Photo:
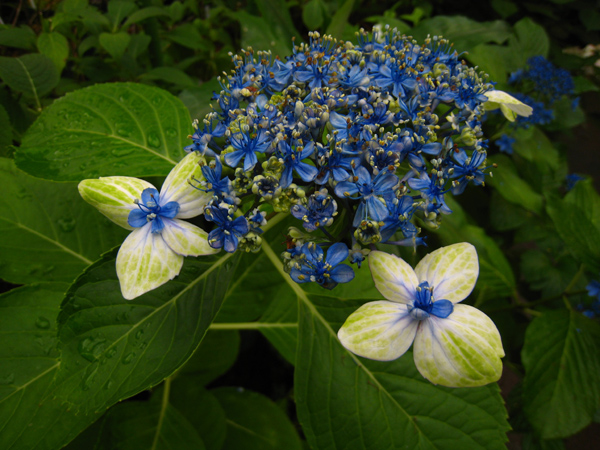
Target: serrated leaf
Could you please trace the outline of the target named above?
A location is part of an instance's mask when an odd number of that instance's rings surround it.
[[[188,113],[181,101],[166,91],[155,87],[129,83],[112,83],[96,85],[70,93],[55,102],[44,111],[23,137],[22,145],[16,155],[17,166],[35,176],[63,181],[79,181],[86,178],[121,175],[137,177],[152,176],[165,176],[185,154],[183,147],[189,144],[187,137],[193,130]]]
[[[571,311],[560,310],[548,312],[534,320],[527,329],[522,355],[525,372],[523,391],[524,407],[531,423],[544,439],[554,439],[568,436],[577,432],[589,424],[600,403],[600,325],[578,313]]]
[[[15,283],[28,283],[36,281],[60,281],[71,282],[88,266],[104,252],[120,244],[128,232],[113,225],[82,200],[74,183],[57,183],[33,178],[14,167],[14,161],[1,158],[0,163],[0,181],[4,187],[3,195],[0,199],[0,231],[3,237],[0,241],[0,278]]]
[[[411,34],[420,41],[424,40],[428,34],[442,36],[454,44],[454,48],[459,52],[467,51],[482,43],[487,43],[491,42],[500,44],[506,41],[509,37],[511,33],[507,23],[499,20],[491,22],[478,22],[463,16],[438,16],[433,18],[425,20],[416,27],[411,30]]]
[[[67,40],[61,33],[55,32],[42,32],[37,39],[37,47],[40,52],[50,58],[56,67],[59,74],[61,73],[66,63],[66,60],[69,55],[69,45]]]
[[[308,293],[292,281],[279,264],[278,271],[294,291],[298,300],[300,317],[295,378],[295,394],[299,418],[308,441],[312,448],[376,449],[448,449],[463,448],[488,450],[504,448],[505,434],[509,427],[506,421],[506,412],[496,384],[479,388],[457,389],[439,388],[424,380],[415,369],[411,353],[393,362],[381,363],[358,358],[343,348],[337,338],[336,331],[351,312],[365,301],[340,300],[331,296]],[[263,246],[274,264],[278,263],[276,255],[268,246]]]
[[[573,203],[555,198],[549,198],[546,210],[553,222],[559,235],[564,241],[575,258],[579,261],[585,264],[590,268],[596,271],[600,270],[600,230],[588,217],[584,211],[584,209]]]
[[[0,78],[13,90],[35,100],[39,111],[41,110],[40,99],[54,89],[58,83],[59,79],[59,74],[52,60],[46,56],[41,54],[27,54],[17,58],[0,57]]]
[[[128,33],[124,32],[119,32],[117,33],[101,33],[99,36],[99,40],[100,44],[109,54],[113,59],[117,60],[122,57],[130,42],[131,37]]]
[[[258,393],[252,391],[230,387],[225,387],[212,390],[211,393],[217,398],[227,417],[227,435],[222,450],[278,450],[282,449],[291,450],[301,450],[302,446],[294,427],[282,410],[266,397]]]
[[[528,183],[519,176],[513,163],[510,158],[505,155],[498,154],[488,158],[489,164],[497,164],[498,168],[494,169],[493,173],[493,177],[489,177],[486,181],[496,188],[497,192],[509,202],[522,206],[527,210],[540,214],[543,208],[543,200],[542,196],[533,190]]]
[[[572,189],[566,194],[564,199],[565,201],[578,206],[596,227],[600,229],[600,196],[597,192],[593,184],[591,179],[579,180]]]
[[[187,259],[179,276],[170,282],[132,301],[125,301],[121,295],[115,268],[114,254],[109,254],[86,271],[70,288],[59,315],[59,339],[61,351],[61,365],[56,377],[57,391],[54,395],[84,414],[103,411],[113,404],[157,384],[177,370],[192,355],[220,307],[235,266],[235,259],[229,254]]]

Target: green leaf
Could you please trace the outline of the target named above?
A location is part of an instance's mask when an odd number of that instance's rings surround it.
[[[221,89],[218,80],[212,78],[212,80],[201,84],[199,87],[189,88],[182,91],[178,96],[187,108],[192,118],[195,119],[202,120],[206,114],[212,111],[210,104],[213,93]]]
[[[335,12],[327,29],[326,34],[331,35],[335,38],[341,39],[347,24],[354,5],[354,0],[345,0],[342,6]]]
[[[323,23],[324,19],[324,6],[321,2],[321,0],[310,0],[304,7],[302,11],[302,18],[304,23],[308,28],[310,30],[318,30]]]
[[[145,80],[158,80],[162,81],[183,87],[191,87],[196,86],[197,83],[183,71],[173,67],[157,67],[148,71],[140,76],[140,79]]]
[[[549,198],[546,210],[553,222],[559,235],[567,245],[575,258],[586,265],[591,269],[596,271],[600,270],[600,229],[590,220],[586,214],[585,209],[580,207],[576,204],[566,201],[553,198]]]
[[[111,24],[113,32],[117,30],[124,18],[131,14],[138,9],[137,5],[133,1],[127,0],[113,0],[108,2],[107,11],[106,17],[108,18]]]
[[[261,17],[254,16],[243,10],[241,10],[231,14],[240,23],[242,32],[242,46],[246,47],[250,46],[257,49],[266,50],[271,50],[274,56],[278,56],[282,59],[291,54],[291,48],[292,42],[288,41],[280,40],[279,37],[267,21]]]
[[[528,161],[533,162],[541,166],[545,166],[551,169],[556,170],[561,163],[558,151],[543,131],[536,127],[532,127],[525,129],[518,129],[511,136],[517,139],[513,146],[514,151]]]
[[[565,201],[578,206],[585,214],[588,219],[593,223],[595,227],[600,229],[600,197],[593,184],[591,179],[579,180],[572,189],[565,195]]]
[[[493,170],[493,177],[489,177],[486,181],[496,189],[500,195],[508,201],[521,206],[528,210],[540,214],[543,207],[543,198],[529,186],[529,184],[519,176],[511,159],[505,155],[498,154],[488,158],[488,164],[498,164],[497,168]]]
[[[189,23],[186,23],[170,31],[166,36],[166,38],[178,44],[193,50],[208,50],[207,44],[204,40],[204,38],[193,24]],[[173,3],[171,6],[175,5],[177,3]]]
[[[491,450],[504,448],[505,433],[509,428],[502,399],[496,384],[480,388],[454,389],[436,387],[421,377],[415,367],[410,353],[396,361],[381,363],[358,358],[343,348],[337,338],[336,332],[348,315],[365,301],[340,300],[332,296],[307,293],[284,272],[273,250],[263,244],[263,249],[278,268],[279,273],[295,292],[299,303],[298,348],[295,377],[295,395],[300,423],[312,448],[372,449],[375,444],[377,448],[444,449],[466,448]]]
[[[99,37],[99,41],[101,46],[108,52],[113,59],[118,60],[122,57],[130,42],[131,37],[128,33],[124,32],[119,32],[117,33],[101,33]]]
[[[40,52],[50,58],[56,67],[59,74],[61,73],[66,63],[66,60],[69,55],[69,45],[67,39],[61,34],[57,32],[42,32],[37,39],[37,47]]]
[[[190,358],[178,373],[193,376],[194,382],[198,385],[202,386],[206,385],[227,371],[233,365],[237,358],[239,349],[240,341],[239,331],[233,330],[220,330],[209,330],[199,346]]]
[[[146,51],[151,41],[151,37],[147,35],[142,32],[132,35],[131,34],[131,39],[128,47],[126,51],[126,57],[134,60],[138,58],[142,53]]]
[[[574,92],[577,96],[578,95],[585,92],[594,91],[599,91],[600,89],[594,82],[583,76],[574,76],[573,79],[575,85]]]
[[[0,103],[0,157],[5,157],[9,155],[10,151],[8,147],[13,144],[13,131],[9,116],[5,108]]]
[[[0,334],[4,343],[0,352],[0,376],[2,380],[0,387],[0,448],[7,450],[18,450],[22,449],[35,450],[60,448],[95,419],[78,416],[69,411],[69,406],[65,405],[48,395],[51,391],[52,381],[59,367],[59,353],[57,349],[56,320],[60,304],[68,285],[61,283],[46,283],[22,287],[0,296]]]
[[[258,323],[258,329],[290,364],[295,364],[296,359],[298,316],[297,302],[293,291],[286,285],[282,285],[275,295],[273,300],[260,319]]]
[[[72,285],[62,306],[58,321],[61,353],[61,365],[56,377],[57,391],[54,395],[84,414],[103,411],[113,404],[155,385],[173,373],[187,361],[199,344],[220,306],[231,278],[235,261],[231,254],[186,259],[180,275],[168,283],[130,302],[123,299],[116,274],[114,252],[92,266]]]
[[[577,432],[589,424],[600,403],[600,325],[577,312],[561,310],[548,312],[534,320],[527,329],[522,355],[525,374],[523,389],[524,407],[529,420],[544,439],[554,439],[568,436]]]
[[[181,101],[166,91],[159,88],[130,83],[111,83],[93,86],[70,93],[53,103],[28,130],[16,155],[17,164],[22,169],[35,176],[63,181],[77,181],[87,178],[118,175],[139,177],[150,176],[165,176],[185,154],[183,147],[189,144],[187,137],[192,131],[190,116]]]
[[[260,12],[260,14],[270,26],[278,40],[280,40],[286,44],[291,45],[292,38],[299,38],[300,36],[291,17],[287,4],[278,0],[256,0],[256,4]]]
[[[227,434],[222,450],[236,450],[240,449],[249,450],[301,450],[302,446],[299,438],[292,424],[282,410],[266,397],[258,393],[242,389],[227,387],[210,391],[217,399],[225,412],[227,419]]]
[[[0,46],[11,47],[27,50],[33,50],[35,47],[36,36],[32,29],[28,26],[14,27],[10,27],[5,25],[0,27]]]
[[[549,255],[542,251],[537,249],[533,249],[525,252],[521,255],[520,267],[521,275],[530,285],[531,289],[536,290],[540,290],[542,298],[548,298],[554,296],[559,296],[566,288],[573,277],[573,274],[577,272],[578,266],[571,256],[568,254]]]
[[[579,17],[581,21],[585,27],[587,31],[595,31],[600,30],[600,13],[594,8],[584,8],[579,11]]]
[[[535,23],[529,18],[525,18],[514,24],[514,29],[515,35],[510,37],[509,42],[508,51],[514,56],[516,68],[511,67],[507,70],[513,70],[524,67],[527,61],[530,57],[540,55],[546,57],[548,56],[550,45],[548,36],[543,27]]]
[[[468,60],[485,72],[490,75],[491,79],[498,83],[505,83],[507,79],[506,65],[504,56],[505,54],[498,45],[480,44],[471,49],[466,56]]]
[[[478,22],[463,16],[439,16],[425,20],[416,27],[411,30],[411,34],[421,43],[429,34],[434,35],[440,35],[454,43],[454,48],[459,52],[468,51],[478,45],[491,42],[500,44],[506,41],[509,37],[511,33],[507,23],[499,20],[491,22]]]
[[[51,59],[44,55],[40,54],[27,54],[17,58],[0,57],[0,78],[12,89],[26,96],[35,100],[39,111],[41,110],[40,99],[51,91],[58,83],[59,79],[59,75],[55,66]]]
[[[161,16],[169,16],[168,12],[166,12],[164,8],[154,6],[150,6],[136,11],[129,16],[122,26],[123,29],[127,29],[131,25],[145,20],[149,18]]]
[[[0,231],[3,237],[0,241],[0,278],[15,283],[28,283],[36,281],[60,281],[71,282],[102,253],[121,243],[127,234],[126,230],[116,227],[81,199],[74,183],[56,183],[33,178],[14,167],[14,161],[1,158],[0,163],[0,182],[4,187],[3,194],[0,200]]]

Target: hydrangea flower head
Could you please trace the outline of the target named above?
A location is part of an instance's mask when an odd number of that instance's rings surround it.
[[[178,275],[183,264],[184,256],[198,256],[212,254],[218,252],[209,245],[206,232],[198,227],[182,220],[198,215],[211,196],[200,192],[187,182],[195,175],[201,177],[199,162],[201,155],[195,152],[188,155],[176,165],[167,177],[160,192],[151,184],[138,178],[118,176],[84,180],[78,186],[81,196],[109,219],[122,227],[133,231],[125,240],[117,255],[116,268],[123,297],[127,299],[133,299],[165,283]]]
[[[420,373],[432,383],[450,387],[467,387],[484,385],[498,380],[502,370],[501,358],[504,354],[499,333],[492,320],[474,307],[460,304],[473,290],[479,273],[477,254],[474,247],[466,242],[437,249],[422,259],[414,269],[400,258],[380,251],[372,251],[368,258],[370,267],[376,287],[386,299],[367,303],[350,315],[337,334],[343,346],[359,356],[382,361],[394,360],[403,355],[414,342],[413,354],[416,366]]]

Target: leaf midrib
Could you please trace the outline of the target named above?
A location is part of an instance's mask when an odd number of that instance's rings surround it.
[[[314,305],[300,286],[292,280],[290,276],[284,271],[280,261],[266,241],[262,242],[262,250],[273,264],[283,278],[296,294],[299,299],[304,303],[311,312],[312,315],[318,319],[332,336],[337,340],[337,336],[330,325],[318,311]],[[425,438],[434,448],[438,448],[434,444],[419,427],[415,422],[413,418],[397,401],[366,366],[360,362],[356,356],[350,352],[346,352],[359,368],[362,369],[380,391],[385,393],[386,395],[399,410],[403,412],[418,432],[422,438]]]

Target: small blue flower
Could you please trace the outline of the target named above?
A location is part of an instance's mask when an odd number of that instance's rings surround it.
[[[361,222],[369,217],[374,220],[379,221],[383,220],[387,215],[387,209],[384,202],[379,197],[394,189],[398,182],[398,177],[383,170],[373,177],[365,167],[361,166],[354,170],[355,174],[349,181],[338,183],[335,188],[336,195],[341,198],[352,198],[351,196],[358,194],[357,198],[361,200],[354,217],[353,226],[358,226]]]
[[[282,158],[285,166],[280,181],[280,186],[284,189],[288,187],[292,182],[293,177],[292,174],[293,171],[297,173],[303,181],[308,182],[313,181],[317,176],[319,171],[316,167],[302,161],[304,160],[313,154],[314,150],[314,141],[310,141],[306,146],[293,148],[286,142],[280,142],[278,146],[278,151]]]
[[[307,205],[297,204],[291,208],[291,212],[294,217],[303,221],[303,227],[310,232],[315,230],[320,227],[330,226],[333,222],[334,215],[337,215],[337,204],[329,194],[326,189],[321,189],[310,196],[307,202]]]
[[[292,279],[298,283],[315,282],[327,289],[332,289],[339,283],[345,283],[351,281],[354,277],[354,273],[351,267],[340,263],[346,259],[349,253],[348,248],[344,243],[336,243],[329,248],[325,258],[324,253],[320,246],[313,243],[305,243],[302,248],[302,255],[291,270],[290,275]]]
[[[128,224],[136,229],[144,226],[148,223],[151,223],[151,233],[159,233],[164,229],[165,225],[162,219],[173,219],[178,213],[180,208],[178,203],[174,201],[169,202],[163,205],[160,204],[160,196],[158,191],[153,188],[146,188],[142,193],[140,202],[137,198],[134,202],[140,209],[135,209],[130,212],[128,218]]]
[[[210,205],[205,208],[204,213],[207,220],[214,222],[217,228],[211,231],[208,236],[208,242],[211,247],[216,249],[223,248],[226,252],[231,253],[235,252],[239,243],[239,239],[249,232],[249,225],[247,219],[242,216],[233,219],[232,214],[232,209],[226,207]]]
[[[576,184],[580,181],[585,179],[586,178],[582,176],[574,173],[573,174],[569,174],[566,176],[567,186],[566,185],[567,191],[569,191],[574,188]]]
[[[265,130],[261,129],[256,134],[253,138],[248,131],[234,134],[231,138],[231,146],[235,149],[233,152],[224,154],[224,159],[228,166],[236,168],[243,157],[244,160],[244,171],[248,171],[254,167],[258,161],[256,153],[264,153],[272,143]]]

